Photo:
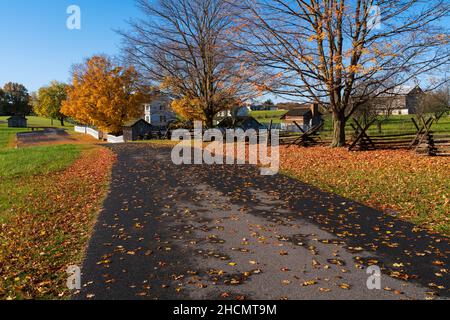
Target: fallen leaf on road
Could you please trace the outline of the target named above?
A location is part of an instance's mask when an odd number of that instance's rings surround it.
[[[318,282],[314,280],[310,280],[312,281],[306,281],[301,285],[304,286],[309,286],[316,285]]]
[[[339,285],[340,288],[345,290],[349,290],[351,289],[351,285],[344,283]]]

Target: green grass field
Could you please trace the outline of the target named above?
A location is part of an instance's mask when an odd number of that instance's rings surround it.
[[[381,135],[385,135],[407,133],[416,133],[416,129],[411,119],[415,116],[413,115],[396,115],[392,116],[382,123],[381,129],[382,129]],[[450,116],[442,118],[438,123],[433,124],[432,129],[436,134],[443,133],[450,133]],[[332,130],[332,116],[325,116],[325,125],[323,133],[326,135],[331,134]],[[374,135],[380,135],[380,134],[376,125],[372,125],[368,130],[369,134]],[[347,122],[347,133],[351,134],[354,132],[351,126],[352,121]]]
[[[258,120],[259,122],[264,123],[269,123],[272,121],[276,124],[281,122],[280,118],[284,116],[287,112],[286,110],[281,110],[277,111],[254,111],[250,112],[250,116],[251,116]]]
[[[0,222],[4,220],[11,212],[11,206],[13,202],[26,201],[27,192],[29,184],[21,183],[24,181],[32,181],[32,176],[44,175],[64,169],[74,162],[80,155],[81,147],[74,145],[65,145],[38,147],[34,147],[23,149],[16,149],[11,147],[14,140],[16,133],[30,131],[26,128],[7,128],[7,117],[0,117]],[[27,117],[29,126],[36,126],[61,128],[60,123],[56,120],[52,126],[51,120],[38,117]],[[73,131],[73,126],[69,125],[63,128]],[[14,190],[14,199],[11,198],[11,190]]]
[[[395,115],[386,120],[382,125],[382,131],[381,135],[385,135],[407,133],[415,133],[416,130],[411,119],[415,115]],[[288,111],[284,111],[255,111],[249,114],[262,123],[267,124],[273,121],[274,125],[283,122],[279,119]],[[437,134],[444,133],[450,133],[450,116],[446,116],[432,126],[432,130]],[[332,130],[332,119],[331,115],[324,116],[325,122],[325,126],[322,135],[324,138],[331,136]],[[380,135],[377,126],[373,125],[369,130],[369,134],[374,135]],[[351,126],[352,121],[347,122],[347,132],[350,136],[354,132]]]
[[[74,145],[59,145],[57,146],[34,147],[23,149],[17,149],[3,148],[0,152],[0,179],[17,178],[41,174],[47,174],[51,172],[60,170],[66,167],[68,163],[72,162],[79,156],[80,146]]]
[[[7,120],[9,117],[2,116],[0,119],[0,149],[6,147],[14,141],[15,135],[18,132],[26,132],[30,129],[22,128],[8,128],[7,124]],[[72,124],[68,123],[63,127],[59,124],[61,123],[57,120],[53,120],[53,125],[51,119],[41,118],[43,117],[27,116],[28,122],[28,127],[46,127],[63,128],[72,131],[74,126]]]
[[[81,146],[75,145],[59,145],[57,146],[33,147],[22,149],[18,149],[6,148],[0,149],[0,222],[4,222],[11,212],[12,206],[22,202],[27,201],[28,191],[33,183],[33,176],[44,175],[65,169],[69,166],[80,156]],[[14,190],[14,197],[11,196],[11,190]]]
[[[2,266],[0,270],[0,300],[11,299],[69,299],[71,294],[66,287],[67,275],[65,271],[68,265],[79,265],[83,260],[84,252],[109,184],[110,171],[114,158],[112,151],[93,145],[54,145],[42,147],[29,147],[25,149],[4,148],[0,153],[0,223],[1,227],[0,238],[0,259]]]

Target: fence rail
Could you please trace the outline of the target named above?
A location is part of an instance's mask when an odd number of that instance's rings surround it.
[[[124,140],[124,136],[119,136],[107,135],[107,142],[110,143],[116,144],[118,143],[122,143],[126,142]]]
[[[420,124],[413,118],[411,119],[417,131],[410,133],[393,134],[387,135],[371,135],[367,132],[373,123],[369,123],[365,126],[361,125],[358,120],[354,119],[354,124],[351,125],[355,132],[349,150],[364,150],[387,149],[415,149],[415,151],[421,154],[427,154],[431,156],[442,155],[448,155],[450,152],[450,135],[447,133],[433,133],[432,126],[435,120],[434,118],[430,118],[427,120],[422,116]]]
[[[109,143],[114,143],[112,144],[120,143],[124,143],[124,137],[122,136],[105,135],[102,133],[92,128],[85,126],[75,126],[74,129],[75,132],[89,135],[98,140],[105,140]]]

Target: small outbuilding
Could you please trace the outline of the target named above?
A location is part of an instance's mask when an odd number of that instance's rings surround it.
[[[304,130],[308,130],[313,127],[323,122],[322,115],[319,111],[319,104],[299,104],[289,110],[281,119],[287,127],[288,131],[294,131],[299,130],[297,125],[301,126]]]
[[[27,126],[27,118],[26,118],[23,116],[15,115],[7,119],[8,123],[8,127],[13,128],[26,128]]]
[[[139,119],[137,120],[133,120],[126,123],[123,128],[123,136],[125,142],[131,141],[146,140],[151,138],[153,134],[159,130],[143,119]]]

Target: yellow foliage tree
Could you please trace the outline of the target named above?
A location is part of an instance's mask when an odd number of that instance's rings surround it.
[[[234,107],[239,105],[243,102],[237,98],[238,94],[238,89],[237,85],[231,84],[225,88],[223,85],[218,84],[217,90],[210,92],[206,100],[204,96],[194,94],[187,90],[185,90],[182,81],[172,77],[165,77],[160,87],[164,90],[170,91],[174,96],[179,98],[174,100],[171,105],[174,112],[182,118],[191,121],[202,121],[208,126],[212,127],[213,118],[219,111],[230,110]]]
[[[184,119],[194,121],[206,121],[206,118],[200,104],[200,101],[197,99],[190,99],[186,97],[173,101],[171,106],[174,112]]]
[[[67,99],[63,104],[61,112],[66,115],[73,118],[82,123],[95,126],[104,131],[111,133],[120,133],[125,122],[134,118],[141,116],[143,110],[139,107],[148,99],[147,93],[151,91],[146,87],[140,84],[138,72],[132,67],[124,68],[113,63],[108,57],[102,56],[94,56],[86,61],[85,63],[74,68],[73,81],[67,92]]]

